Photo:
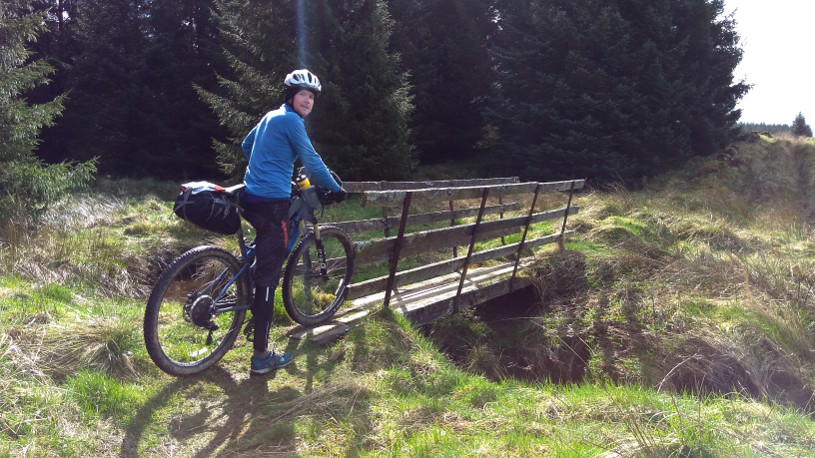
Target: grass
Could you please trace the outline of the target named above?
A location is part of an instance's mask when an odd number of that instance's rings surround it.
[[[532,274],[539,293],[455,316],[416,330],[399,315],[383,311],[328,348],[285,338],[290,322],[281,317],[273,331],[272,342],[295,355],[295,364],[266,378],[247,375],[251,346],[242,337],[220,363],[198,378],[176,379],[160,373],[147,356],[140,332],[145,296],[162,266],[183,250],[209,237],[169,215],[174,188],[160,183],[102,182],[99,188],[56,208],[37,232],[7,226],[0,234],[0,391],[0,456],[568,456],[814,456],[815,426],[811,420],[815,365],[813,361],[815,314],[812,225],[801,202],[809,190],[805,174],[791,180],[787,172],[808,161],[812,152],[789,139],[762,140],[759,144],[739,145],[742,167],[720,167],[716,158],[700,159],[684,170],[656,179],[642,190],[587,191],[576,198],[582,212],[569,221],[574,232],[562,250],[542,248]],[[380,213],[346,204],[326,219],[370,218]],[[543,224],[533,230],[537,237],[559,228]],[[230,247],[230,239],[212,238],[208,241]]]

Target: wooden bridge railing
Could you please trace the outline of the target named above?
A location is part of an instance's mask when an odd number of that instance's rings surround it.
[[[469,266],[498,258],[512,258],[515,263],[510,282],[514,281],[523,252],[546,244],[562,241],[568,216],[580,210],[571,204],[573,191],[583,188],[584,179],[542,183],[535,182],[519,183],[517,177],[487,179],[408,182],[348,182],[343,185],[351,193],[363,193],[362,205],[382,207],[382,218],[334,223],[349,232],[384,230],[385,237],[355,243],[357,265],[388,260],[388,275],[353,283],[349,288],[348,299],[351,300],[385,291],[384,306],[388,307],[392,292],[399,287],[460,271],[455,312]],[[453,248],[453,258],[401,271],[397,268],[401,259],[449,248]],[[535,207],[542,193],[569,191],[566,207],[535,212]],[[527,240],[530,225],[550,220],[563,220],[557,233]],[[427,223],[449,222],[451,226],[429,230],[409,231],[408,227]],[[501,246],[476,252],[475,243],[501,238]],[[410,214],[411,209],[417,207],[426,208],[447,202],[448,210]],[[506,245],[504,237],[521,233],[520,241]],[[528,210],[521,211],[522,200],[532,200]],[[389,212],[393,207],[402,209],[398,216],[390,216]],[[466,255],[458,256],[456,247],[467,247]],[[455,209],[455,203],[461,207],[478,201],[478,206]],[[462,219],[474,217],[475,221],[459,223]],[[390,236],[391,229],[397,229],[397,235]],[[517,216],[504,217],[507,212]],[[499,219],[487,217],[497,214]]]
[[[361,194],[373,191],[432,189],[468,186],[484,186],[501,184],[518,183],[518,177],[506,177],[502,178],[460,179],[448,180],[412,181],[390,182],[386,181],[350,182],[343,183],[345,188],[351,194]],[[388,216],[388,205],[381,205],[383,217],[375,219],[336,223],[349,233],[378,229],[383,230],[386,237],[390,236],[390,230],[394,227],[398,227],[401,218]],[[407,225],[417,225],[449,220],[452,224],[456,219],[477,216],[477,209],[454,210],[454,201],[449,199],[449,211],[412,215],[408,217]],[[517,202],[505,205],[500,197],[497,205],[488,206],[485,210],[486,214],[500,214],[520,208]],[[367,205],[363,197],[363,206]]]

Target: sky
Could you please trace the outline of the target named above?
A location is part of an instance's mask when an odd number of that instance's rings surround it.
[[[811,48],[815,40],[815,29],[812,24],[815,14],[815,0],[724,0],[726,15],[734,11],[741,45],[744,52],[742,61],[733,74],[737,82],[743,79],[754,86],[742,99],[738,106],[742,111],[741,122],[776,124],[791,124],[800,111],[810,125],[815,125],[815,59]]]

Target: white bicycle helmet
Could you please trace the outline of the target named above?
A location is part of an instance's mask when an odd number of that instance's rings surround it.
[[[289,89],[304,89],[311,90],[316,95],[320,94],[322,88],[319,80],[316,76],[306,69],[300,69],[292,72],[287,75],[284,81],[285,86]]]

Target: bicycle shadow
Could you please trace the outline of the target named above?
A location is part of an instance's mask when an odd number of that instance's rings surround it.
[[[318,408],[309,404],[313,396],[315,377],[334,372],[336,365],[330,358],[319,358],[320,351],[303,351],[301,342],[290,339],[284,350],[295,355],[294,363],[282,370],[302,381],[302,389],[285,386],[280,387],[274,383],[277,374],[258,376],[231,373],[218,364],[198,377],[173,380],[141,406],[126,427],[120,450],[120,457],[140,457],[149,445],[152,454],[175,455],[182,450],[184,455],[203,457],[216,455],[249,453],[276,454],[296,453],[297,439],[291,422],[300,414]],[[369,416],[368,409],[357,407],[355,415]],[[163,430],[157,441],[154,435],[154,430]],[[180,403],[189,406],[182,409],[174,407]],[[201,399],[200,392],[207,392],[206,399]],[[288,406],[303,406],[302,410]],[[211,395],[214,389],[219,396]]]
[[[147,401],[138,411],[126,428],[122,442],[120,457],[135,457],[141,455],[139,450],[145,431],[149,428],[156,427],[162,420],[157,415],[170,404],[178,402],[179,396],[183,398],[187,394],[194,396],[197,388],[211,390],[213,385],[223,392],[223,401],[214,404],[196,399],[197,403],[192,402],[182,415],[168,420],[157,426],[167,430],[166,435],[173,440],[157,446],[166,448],[165,454],[173,455],[175,446],[187,448],[184,444],[194,438],[198,433],[215,432],[202,448],[192,455],[200,457],[211,456],[232,442],[246,434],[247,426],[257,414],[260,405],[268,401],[269,392],[268,386],[273,377],[248,377],[238,382],[228,371],[216,365],[201,376],[187,379],[178,379],[169,384]],[[290,397],[300,395],[295,389],[285,387],[274,393],[275,397]]]

